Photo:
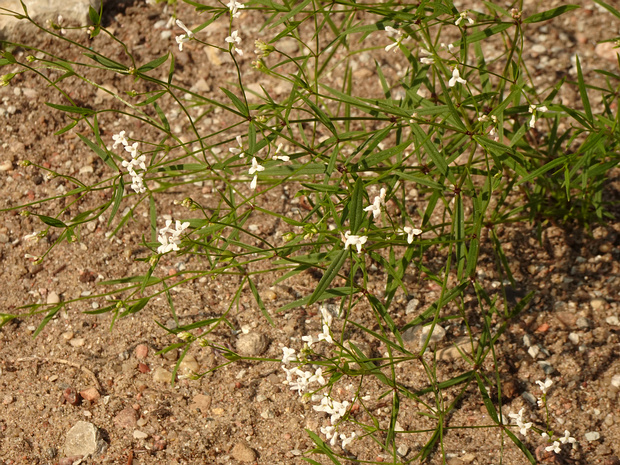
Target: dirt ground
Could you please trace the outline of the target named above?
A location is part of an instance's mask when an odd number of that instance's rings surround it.
[[[23,304],[74,300],[34,339],[33,334],[42,317],[14,319],[0,329],[0,464],[67,464],[63,448],[68,430],[81,420],[98,426],[107,445],[103,454],[81,461],[90,464],[300,464],[313,445],[305,429],[317,432],[330,421],[282,383],[286,377],[278,362],[245,362],[229,365],[193,381],[186,373],[203,372],[227,362],[218,351],[193,345],[184,359],[174,386],[167,382],[180,353],[154,354],[179,340],[155,324],[176,325],[164,295],[154,298],[144,310],[111,324],[111,314],[89,315],[82,313],[106,306],[105,293],[115,294],[118,288],[98,284],[104,281],[143,274],[147,264],[136,259],[149,257],[141,242],[147,228],[148,205],[136,208],[135,220],[110,241],[105,221],[87,225],[76,243],[61,242],[39,266],[26,256],[40,256],[56,238],[51,234],[37,243],[24,237],[43,228],[36,217],[21,217],[16,210],[2,213],[0,240],[2,313],[14,313]],[[535,380],[554,380],[547,399],[553,428],[561,436],[566,428],[580,445],[557,456],[539,456],[546,464],[620,464],[620,365],[618,338],[620,327],[620,211],[616,208],[614,221],[595,227],[592,232],[545,223],[539,242],[535,225],[516,224],[497,227],[519,287],[513,291],[517,297],[536,290],[535,299],[499,340],[496,351],[504,386],[504,415],[524,408],[534,425],[544,428],[544,415],[531,399],[541,394]],[[1,137],[0,208],[6,209],[68,191],[68,183],[17,163],[24,158],[91,183],[109,176],[105,164],[70,131],[58,137],[53,134],[68,123],[66,116],[45,106],[45,102],[64,103],[60,96],[32,74],[22,74],[0,90]],[[110,4],[105,23],[145,63],[172,50],[177,60],[177,83],[202,93],[217,92],[222,83],[234,79],[230,58],[189,42],[180,53],[173,37],[181,32],[167,25],[171,10],[137,1]],[[572,59],[577,52],[588,78],[597,67],[618,72],[613,53],[596,43],[620,33],[620,21],[588,0],[580,11],[537,25],[524,50],[536,70],[534,78],[541,87],[564,77],[575,78]],[[317,308],[299,308],[276,315],[277,308],[312,292],[318,281],[311,273],[273,287],[274,276],[257,275],[257,286],[276,323],[274,328],[266,322],[247,288],[228,316],[235,328],[221,326],[213,335],[214,342],[224,347],[239,348],[239,341],[253,336],[266,343],[248,350],[254,355],[275,360],[282,358],[282,346],[301,348],[301,335],[320,332],[321,322]],[[517,465],[529,462],[498,428],[453,429],[444,434],[444,449],[435,451],[428,463]],[[192,280],[172,290],[179,326],[226,313],[240,278],[234,275]],[[413,318],[412,298],[421,310],[438,298],[438,290],[412,276],[396,299],[391,315],[401,327]],[[158,197],[158,214],[181,216],[179,202],[189,194],[208,203],[218,185],[199,183],[182,186]],[[449,427],[491,425],[486,409],[473,385],[448,423]],[[356,69],[358,78],[377,79],[372,58],[380,58],[385,77],[395,81],[405,66],[387,60],[381,47],[361,56]],[[149,128],[110,114],[101,114],[104,141],[123,128],[144,140],[154,137]],[[75,80],[70,97],[99,109],[116,105],[114,99]],[[348,450],[358,461],[391,463],[392,458],[369,440],[352,442]],[[73,215],[102,201],[97,194],[71,206],[74,197],[31,207],[41,214],[52,214],[66,205]],[[417,414],[418,406],[403,400],[398,421],[404,431],[423,430],[433,423]],[[157,273],[180,274],[204,266],[197,257],[166,256]],[[491,291],[499,286],[490,244],[483,242],[479,280]],[[386,428],[391,405],[379,399],[380,387],[367,382],[361,395],[370,396],[368,407]],[[20,38],[55,55],[78,59],[80,53],[47,36]],[[287,91],[251,69],[253,41],[247,38],[242,66],[249,83],[270,85],[277,95]],[[287,215],[300,203],[281,187],[264,193],[263,201]],[[430,433],[400,434],[397,441],[405,463],[420,450]],[[286,232],[283,226],[254,216],[248,223],[250,230],[277,240]],[[400,365],[398,380],[417,389],[426,386],[426,376],[417,365]],[[439,378],[446,379],[467,369],[463,361],[439,361]],[[205,40],[224,42],[228,25],[223,20],[202,31]],[[201,120],[199,129],[224,127],[229,123],[223,113],[214,112]],[[184,133],[183,119],[171,101],[161,103],[178,133]],[[101,36],[92,45],[112,58],[122,56],[117,45]],[[605,198],[619,201],[620,183],[617,170],[611,172]],[[258,13],[246,11],[247,35],[260,37]],[[132,79],[119,77],[105,85],[120,93],[134,88]],[[576,88],[565,84],[559,98],[570,106],[580,99]],[[179,5],[178,17],[191,27],[199,24],[188,5]],[[342,379],[334,395],[351,401],[353,388]],[[560,5],[562,1],[526,2],[529,12]],[[368,343],[374,354],[381,354],[383,348],[354,331],[349,338]],[[532,453],[544,442],[531,432],[524,443]],[[461,326],[447,326],[446,342],[463,335]],[[454,2],[458,9],[481,9],[482,3]],[[351,414],[354,420],[368,423],[368,414],[360,408]],[[84,43],[84,32],[68,30],[67,35]],[[293,41],[282,44],[294,55],[299,49]],[[342,432],[363,432],[352,422]],[[359,316],[359,321],[372,327],[372,316]],[[322,456],[310,456],[320,463],[330,463]],[[380,289],[382,275],[377,273],[376,289]],[[441,253],[428,261],[442,262]]]

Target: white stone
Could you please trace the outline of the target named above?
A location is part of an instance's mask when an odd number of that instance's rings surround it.
[[[102,453],[107,446],[101,437],[99,430],[94,424],[83,421],[79,421],[68,431],[66,438],[63,451],[65,456],[78,456],[96,455]]]
[[[568,338],[573,344],[578,345],[579,343],[580,338],[578,333],[572,332],[570,334],[569,332]]]
[[[585,439],[590,442],[596,441],[600,439],[600,433],[596,432],[587,432],[585,435]]]
[[[538,345],[532,345],[534,346],[530,346],[528,350],[528,354],[533,358],[536,359],[539,353],[540,353],[540,349]]]
[[[148,438],[148,434],[138,430],[134,430],[133,435],[134,439],[144,439]]]
[[[611,380],[611,385],[613,385],[615,387],[620,388],[620,374],[617,374],[613,376]]]
[[[606,321],[609,325],[616,326],[620,325],[620,321],[618,317],[619,316],[613,315],[606,318]]]

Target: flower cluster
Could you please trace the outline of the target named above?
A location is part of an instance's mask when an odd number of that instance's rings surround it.
[[[235,0],[230,0],[230,2],[226,5],[231,13],[231,17],[234,18],[238,18],[242,12],[238,11],[244,8],[245,8],[244,4],[240,3]]]
[[[243,55],[243,50],[238,47],[242,40],[239,36],[238,32],[239,31],[236,30],[232,31],[231,35],[225,38],[226,42],[232,45],[232,50],[238,54],[239,56]]]
[[[163,254],[172,251],[176,251],[180,250],[178,245],[180,242],[180,236],[189,226],[189,222],[180,223],[177,219],[174,230],[171,227],[173,220],[166,220],[165,227],[159,230],[158,240],[161,245],[157,248],[157,254]]]
[[[521,408],[517,414],[511,413],[508,416],[513,419],[514,419],[520,429],[520,433],[524,436],[528,435],[527,434],[527,431],[531,428],[533,424],[530,422],[525,423],[523,420],[523,414],[524,408]]]
[[[146,158],[145,154],[139,155],[138,150],[138,141],[130,145],[125,136],[126,130],[112,136],[114,142],[113,147],[114,150],[120,144],[124,145],[125,151],[130,153],[131,157],[129,161],[125,160],[122,162],[122,166],[127,168],[128,172],[132,178],[132,182],[131,186],[134,191],[138,193],[144,193],[146,190],[146,186],[144,185],[143,174],[136,171],[136,167],[146,171]]]
[[[385,29],[389,36],[394,38],[397,40],[390,44],[385,47],[385,51],[388,52],[393,49],[395,50],[401,43],[404,37],[403,32],[390,26],[386,26]]]

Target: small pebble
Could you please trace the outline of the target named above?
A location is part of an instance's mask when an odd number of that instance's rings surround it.
[[[620,388],[620,374],[617,374],[613,376],[611,380],[611,385],[617,388]]]
[[[252,462],[256,460],[256,452],[251,448],[244,441],[236,443],[231,452],[232,457],[237,460],[243,462]]]
[[[94,387],[91,387],[84,390],[80,391],[80,396],[84,399],[91,402],[95,402],[100,398],[100,394],[98,390]]]
[[[85,338],[74,338],[70,340],[69,339],[69,344],[74,347],[80,347],[84,346],[85,342]]]
[[[183,359],[179,365],[178,373],[187,376],[192,375],[199,372],[199,365],[194,356],[192,355],[186,355]]]
[[[46,303],[49,304],[56,304],[60,302],[60,298],[58,294],[56,292],[52,291],[47,296]]]
[[[587,432],[585,435],[585,439],[590,442],[596,441],[600,439],[600,433],[598,432]]]
[[[588,329],[591,325],[589,320],[588,319],[584,317],[581,317],[576,320],[576,324],[578,328],[584,329]]]
[[[570,334],[569,332],[568,338],[573,344],[578,345],[580,339],[579,334],[572,332]]]
[[[172,379],[172,373],[165,369],[161,367],[159,367],[154,370],[153,375],[153,380],[159,382],[170,383]]]
[[[7,395],[3,397],[3,403],[4,405],[8,405],[12,403],[14,400],[14,399],[12,395]]]
[[[134,430],[133,435],[134,439],[144,439],[148,438],[148,434],[138,430]]]
[[[598,298],[590,301],[590,305],[593,311],[597,311],[602,310],[607,302],[603,299]]]
[[[136,412],[131,406],[127,406],[118,413],[114,418],[114,424],[119,428],[123,428],[128,429],[133,428],[137,425]]]
[[[620,325],[620,320],[617,315],[613,315],[606,318],[606,323],[612,326],[616,326]]]
[[[148,346],[145,344],[139,344],[135,349],[135,357],[138,359],[146,359],[148,355]]]
[[[254,332],[240,335],[236,344],[236,348],[240,355],[250,357],[258,356],[264,353],[267,349],[269,345],[269,339],[263,334]]]
[[[521,396],[532,405],[537,405],[537,398],[529,392],[528,391],[524,391]]]

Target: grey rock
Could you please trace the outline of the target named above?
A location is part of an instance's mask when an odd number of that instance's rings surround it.
[[[237,339],[236,348],[240,355],[252,357],[261,355],[265,352],[269,344],[268,338],[263,334],[252,332],[254,333],[243,334]]]
[[[88,24],[89,20],[88,13],[90,5],[98,11],[102,0],[65,0],[61,2],[56,0],[26,0],[24,3],[26,4],[29,16],[38,23],[44,25],[47,20],[58,21],[58,16],[63,16],[63,24],[68,25],[79,25],[83,26]],[[0,16],[0,37],[9,39],[18,32],[23,33],[24,28],[36,30],[35,26],[25,20],[19,20],[12,16]],[[24,15],[24,11],[19,0],[0,0],[0,8]]]
[[[95,456],[100,454],[105,451],[107,445],[101,436],[99,429],[92,423],[84,421],[79,421],[68,432],[64,443],[63,452],[65,456],[86,456],[90,455]]]

